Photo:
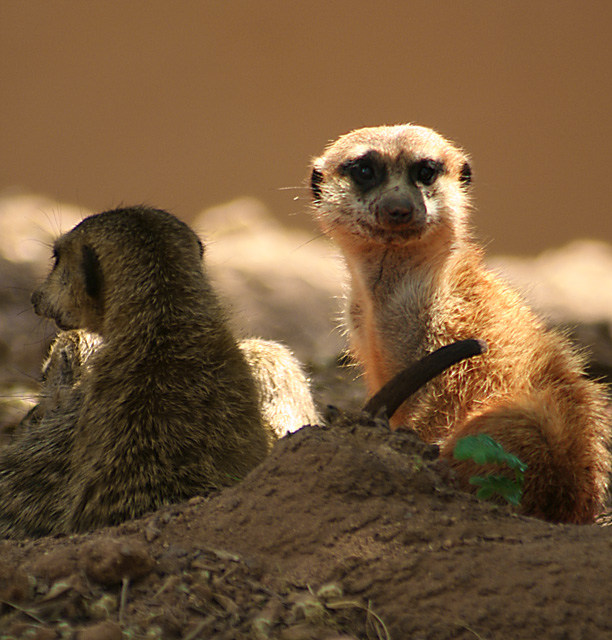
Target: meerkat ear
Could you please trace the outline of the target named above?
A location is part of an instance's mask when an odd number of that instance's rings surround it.
[[[82,255],[83,261],[82,265],[85,282],[85,288],[88,295],[93,298],[98,298],[101,292],[103,276],[98,257],[94,249],[84,244],[82,250]]]
[[[323,173],[314,167],[311,174],[311,179],[310,183],[312,196],[315,201],[319,201],[321,197],[321,190],[320,186],[323,180]]]
[[[461,168],[460,177],[460,182],[465,185],[470,185],[472,178],[472,172],[470,164],[466,160]]]

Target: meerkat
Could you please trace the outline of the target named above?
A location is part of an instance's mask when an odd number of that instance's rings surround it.
[[[310,382],[301,364],[289,348],[279,342],[256,338],[247,338],[239,341],[238,346],[247,361],[254,379],[261,414],[270,447],[277,440],[305,425],[314,425],[321,421],[310,388]],[[18,434],[53,411],[62,411],[74,400],[76,387],[80,384],[90,357],[103,342],[97,335],[81,330],[62,331],[53,342],[42,367],[40,397],[39,401],[20,422]]]
[[[610,431],[604,387],[584,376],[585,359],[561,334],[547,328],[515,292],[484,266],[482,248],[473,240],[469,224],[471,168],[467,154],[429,128],[408,125],[363,128],[340,137],[312,162],[310,178],[313,214],[324,232],[340,246],[351,279],[346,312],[351,354],[363,370],[368,388],[372,395],[408,363],[452,341],[476,337],[486,342],[489,351],[480,357],[464,361],[440,375],[402,405],[391,421],[392,429],[401,425],[415,430],[427,442],[440,444],[441,455],[449,460],[465,490],[474,490],[468,479],[483,472],[471,462],[454,461],[453,450],[458,439],[469,434],[487,433],[528,465],[523,489],[522,512],[555,522],[590,523],[603,506],[611,464],[608,448]]]
[[[135,206],[89,216],[53,244],[54,265],[48,277],[31,296],[36,314],[53,319],[61,330],[83,330],[100,338],[74,379],[63,370],[62,357],[76,349],[74,333],[53,349],[47,372],[70,396],[60,401],[60,411],[53,402],[14,442],[0,449],[0,537],[19,537],[83,531],[137,517],[156,508],[235,483],[263,459],[268,449],[268,438],[262,422],[255,381],[241,349],[229,329],[225,313],[202,265],[203,244],[189,227],[165,211]]]
[[[15,435],[20,436],[24,434],[27,429],[55,411],[62,411],[74,402],[74,389],[79,385],[89,358],[94,351],[101,343],[101,339],[94,334],[80,330],[62,331],[50,345],[49,352],[42,365],[41,380],[38,402],[21,420]]]

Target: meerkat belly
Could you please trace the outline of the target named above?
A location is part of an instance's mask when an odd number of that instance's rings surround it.
[[[426,340],[426,320],[419,304],[406,299],[402,293],[397,292],[382,299],[377,299],[373,296],[355,298],[351,301],[349,315],[351,346],[354,356],[364,369],[370,393],[375,393],[392,377],[410,362],[424,355],[427,349]]]

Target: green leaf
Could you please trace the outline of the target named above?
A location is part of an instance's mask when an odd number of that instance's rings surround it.
[[[499,475],[474,476],[468,481],[474,485],[480,487],[477,492],[477,496],[482,499],[487,499],[495,494],[499,494],[509,503],[518,506],[521,500],[524,475],[527,465],[514,455],[505,451],[502,445],[486,434],[479,434],[461,438],[457,443],[453,452],[454,457],[459,460],[467,460],[471,459],[479,465],[494,464],[507,467],[515,471],[515,480]]]
[[[484,500],[489,499],[492,495],[497,494],[504,498],[507,502],[515,506],[519,506],[522,495],[522,489],[516,482],[504,476],[491,474],[486,476],[475,476],[470,478],[469,482],[474,485],[480,487],[477,493],[477,497]]]
[[[527,469],[527,465],[514,455],[505,451],[502,445],[486,434],[479,434],[464,437],[459,440],[456,445],[453,453],[455,458],[461,460],[473,459],[478,464],[492,464],[505,465],[522,473]]]

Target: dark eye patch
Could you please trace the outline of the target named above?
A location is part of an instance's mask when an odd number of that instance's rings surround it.
[[[357,187],[364,192],[368,191],[383,184],[387,176],[386,168],[380,157],[375,153],[369,153],[365,155],[349,161],[342,165],[341,171],[344,175],[348,175]]]
[[[98,298],[102,292],[103,276],[101,266],[97,255],[94,249],[84,244],[82,250],[82,257],[83,261],[82,265],[85,283],[85,288],[88,295],[93,298]]]
[[[429,159],[425,159],[413,164],[410,169],[410,176],[413,182],[417,182],[422,184],[425,186],[429,186],[433,184],[441,173],[444,171],[444,165],[440,162]]]

